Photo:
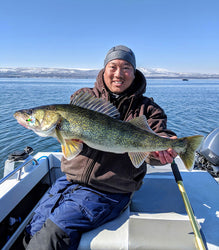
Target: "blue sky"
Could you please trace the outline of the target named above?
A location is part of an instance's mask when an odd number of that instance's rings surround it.
[[[171,71],[184,72],[219,73],[219,0],[111,0],[107,1],[99,0],[0,0],[0,67],[44,67],[91,68],[98,69],[102,67],[104,58],[108,50],[115,45],[123,44],[130,47],[136,55],[137,67],[158,68],[163,68]]]

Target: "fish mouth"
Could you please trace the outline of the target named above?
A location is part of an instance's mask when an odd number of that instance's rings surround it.
[[[28,128],[27,121],[26,122],[27,118],[28,117],[26,117],[22,114],[19,112],[15,112],[17,113],[13,113],[15,114],[13,115],[15,119],[16,119],[18,123],[26,128]]]

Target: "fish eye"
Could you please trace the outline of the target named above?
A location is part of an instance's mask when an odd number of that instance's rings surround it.
[[[32,109],[28,110],[25,112],[29,115],[33,114],[32,113]]]

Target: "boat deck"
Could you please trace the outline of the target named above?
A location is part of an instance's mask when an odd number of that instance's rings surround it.
[[[98,228],[83,234],[79,246],[79,250],[86,249],[108,249],[112,250],[123,249],[196,249],[195,244],[194,234],[180,193],[171,170],[170,164],[159,167],[148,166],[148,171],[141,189],[134,194],[131,204],[117,219],[105,224]],[[180,170],[185,188],[195,215],[198,222],[207,245],[207,249],[214,250],[219,249],[219,201],[218,197],[219,191],[219,185],[211,175],[207,172],[194,170],[189,173],[186,169],[178,156],[176,162]],[[16,175],[12,176],[0,185],[0,221],[2,221],[8,214],[43,177],[45,182],[52,183],[61,175],[60,166],[61,153],[49,153],[39,153],[33,157],[38,160],[39,165],[34,165],[23,170],[18,181]],[[17,235],[25,226],[25,225],[31,217],[31,214],[28,219],[24,222],[18,230]],[[3,249],[8,249],[12,242],[12,240],[7,243]],[[52,170],[49,177],[44,178],[48,173],[48,169]]]

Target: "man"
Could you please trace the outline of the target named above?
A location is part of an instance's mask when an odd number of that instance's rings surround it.
[[[26,228],[27,234],[31,239],[26,249],[77,249],[80,239],[82,233],[97,227],[104,223],[117,217],[127,206],[133,193],[141,187],[142,181],[146,172],[146,163],[143,163],[139,168],[135,168],[132,164],[127,153],[123,154],[117,154],[99,151],[89,147],[84,143],[82,152],[70,161],[63,157],[61,163],[61,168],[65,175],[56,181],[50,192],[46,195],[38,208],[36,209],[35,214],[30,224]],[[143,96],[146,89],[146,80],[142,73],[136,69],[136,65],[135,56],[131,49],[124,46],[116,46],[109,50],[104,61],[104,68],[99,73],[94,88],[91,89],[87,88],[81,89],[72,95],[71,100],[82,91],[86,91],[95,96],[111,102],[116,106],[120,113],[120,119],[127,121],[139,116],[145,115],[152,130],[161,136],[170,137],[175,138],[175,134],[166,128],[166,122],[167,118],[163,110],[149,98]],[[146,161],[152,164],[161,164],[170,163],[176,155],[175,151],[170,149],[160,152],[152,152]]]

